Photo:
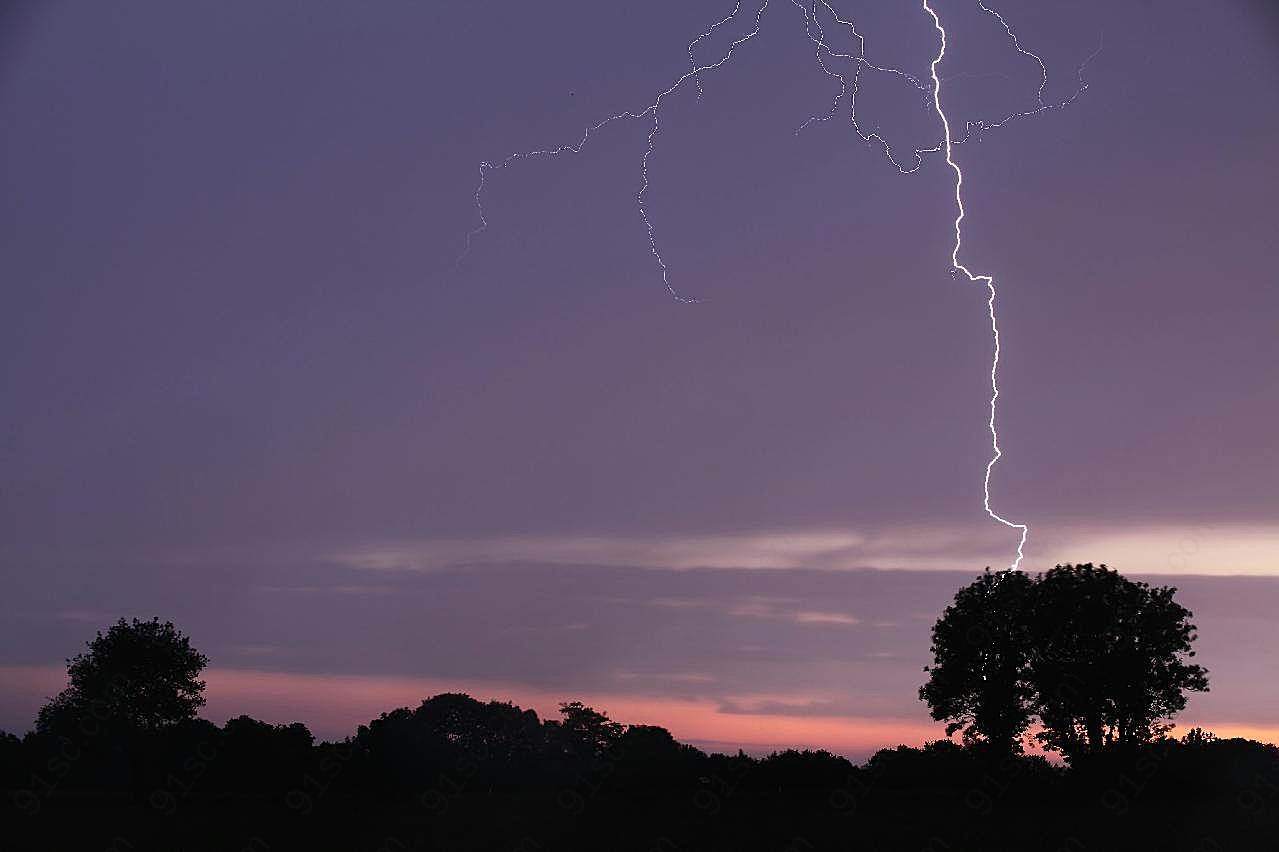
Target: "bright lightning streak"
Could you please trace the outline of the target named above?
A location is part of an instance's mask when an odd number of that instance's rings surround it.
[[[804,15],[805,33],[813,45],[818,66],[825,76],[839,82],[840,87],[827,114],[810,117],[796,130],[797,134],[816,122],[825,122],[835,117],[843,100],[848,98],[848,118],[856,133],[869,145],[877,145],[902,175],[919,171],[926,154],[943,152],[948,166],[954,173],[957,214],[954,223],[955,239],[951,254],[952,276],[962,274],[970,282],[984,284],[988,291],[987,304],[994,349],[990,373],[991,389],[989,427],[993,454],[986,466],[983,487],[985,513],[994,520],[1021,533],[1016,556],[1010,567],[1016,570],[1023,558],[1029,527],[1003,518],[991,508],[990,481],[994,465],[1003,457],[996,425],[997,404],[1000,394],[997,379],[1001,354],[1000,336],[995,307],[997,293],[992,275],[975,274],[958,259],[962,248],[962,223],[966,215],[962,196],[963,174],[953,155],[953,148],[986,131],[999,128],[1017,119],[1070,105],[1088,88],[1083,75],[1087,64],[1101,51],[1101,46],[1077,68],[1078,89],[1063,101],[1048,104],[1043,97],[1048,78],[1047,67],[1040,56],[1026,49],[1003,15],[979,0],[977,6],[999,22],[1017,52],[1037,62],[1041,73],[1033,108],[1012,112],[997,121],[967,120],[962,135],[955,137],[948,117],[941,105],[941,79],[936,71],[946,54],[946,32],[928,0],[921,0],[924,11],[930,16],[940,37],[940,48],[930,65],[930,84],[926,84],[902,69],[874,64],[866,56],[865,39],[853,21],[842,18],[829,0],[790,0]],[[703,94],[701,75],[727,64],[738,47],[757,36],[770,0],[763,0],[755,14],[753,29],[730,43],[718,61],[705,65],[697,65],[696,47],[721,27],[737,19],[743,0],[735,0],[734,10],[695,37],[687,46],[690,68],[643,109],[618,112],[588,127],[576,144],[514,153],[497,162],[481,161],[474,201],[480,224],[467,234],[465,247],[456,264],[460,265],[472,248],[474,239],[489,227],[482,203],[489,173],[503,170],[520,160],[580,153],[592,134],[621,119],[652,118],[646,148],[640,162],[641,186],[636,196],[638,211],[646,229],[650,252],[661,270],[662,280],[669,294],[679,302],[690,303],[698,301],[681,295],[670,282],[669,270],[660,250],[645,202],[650,184],[648,169],[659,131],[661,102],[692,79],[699,102]],[[913,85],[940,119],[944,134],[935,146],[913,150],[913,164],[908,166],[894,158],[890,145],[878,131],[864,128],[857,117],[857,100],[863,71],[894,75]],[[819,18],[819,5],[837,25],[847,28],[858,45],[856,54],[839,52],[828,43]],[[852,65],[851,78],[827,64],[838,60]]]
[[[923,8],[932,18],[940,37],[940,48],[930,67],[933,84],[933,104],[943,126],[943,147],[946,161],[955,174],[955,200],[958,212],[954,221],[955,240],[951,255],[953,273],[961,273],[971,282],[982,282],[990,294],[987,302],[994,345],[994,351],[990,374],[992,392],[988,425],[991,436],[993,454],[986,467],[983,488],[985,510],[991,518],[1008,527],[1020,530],[1020,538],[1017,549],[1017,556],[1010,567],[1016,571],[1024,556],[1024,548],[1029,531],[1027,525],[1008,520],[991,509],[990,484],[992,469],[1002,456],[996,424],[996,411],[999,394],[997,375],[1000,358],[1000,335],[995,310],[996,292],[993,277],[989,275],[974,275],[959,259],[962,243],[962,221],[966,217],[962,196],[963,173],[953,157],[953,145],[949,120],[941,104],[941,83],[936,69],[944,58],[946,50],[946,32],[937,14],[929,5],[929,0],[922,0]],[[1040,90],[1042,105],[1042,84]]]
[[[924,95],[929,91],[918,79],[900,69],[872,64],[865,56],[865,40],[852,21],[842,19],[834,8],[825,0],[815,0],[806,7],[797,0],[790,1],[804,13],[806,34],[815,47],[815,55],[819,66],[824,74],[840,83],[840,90],[833,100],[832,107],[825,116],[812,116],[796,130],[797,134],[816,121],[828,121],[835,116],[844,97],[849,98],[849,120],[856,133],[868,144],[874,143],[879,145],[890,162],[903,174],[913,173],[921,167],[924,154],[941,151],[941,144],[925,149],[916,149],[913,153],[914,165],[908,168],[894,158],[888,142],[877,132],[864,130],[857,119],[856,106],[863,69],[895,75],[907,81]],[[817,8],[819,2],[836,23],[847,28],[858,43],[858,54],[838,53],[825,41],[825,33],[818,19]],[[822,54],[829,58],[845,60],[855,64],[851,85],[844,75],[830,69]]]

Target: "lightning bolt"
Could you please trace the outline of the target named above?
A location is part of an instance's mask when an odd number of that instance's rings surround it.
[[[488,173],[492,171],[503,170],[520,160],[556,156],[566,153],[579,154],[592,133],[623,119],[640,119],[651,116],[651,128],[647,136],[647,146],[641,160],[641,187],[636,196],[637,206],[647,233],[650,251],[661,271],[662,281],[671,297],[682,303],[695,303],[699,300],[682,296],[669,281],[669,271],[656,240],[655,232],[644,201],[649,188],[648,164],[655,147],[655,140],[660,130],[660,109],[662,101],[691,79],[701,96],[700,74],[718,69],[731,60],[736,49],[759,34],[763,15],[771,0],[765,0],[756,12],[753,29],[730,43],[720,59],[707,65],[698,65],[695,58],[696,45],[708,37],[720,26],[734,19],[742,8],[739,0],[733,12],[698,35],[688,46],[691,68],[640,111],[628,110],[614,114],[588,127],[576,145],[566,145],[555,148],[513,153],[497,163],[485,161],[480,164],[480,179],[474,197],[481,224],[467,234],[465,250],[455,263],[456,269],[469,253],[475,238],[487,229],[488,222],[484,215],[482,197]]]
[[[849,105],[848,118],[855,132],[868,144],[878,145],[889,160],[901,174],[911,174],[922,166],[924,154],[941,151],[941,144],[925,149],[917,149],[913,152],[914,164],[907,168],[893,156],[889,143],[876,131],[865,130],[858,121],[856,109],[862,71],[866,70],[894,75],[908,82],[924,96],[928,94],[928,88],[916,78],[903,70],[871,63],[865,56],[865,40],[852,21],[842,19],[834,8],[825,0],[815,0],[806,6],[797,0],[791,0],[792,4],[801,9],[804,15],[806,35],[815,47],[815,56],[820,70],[827,76],[840,82],[840,90],[833,100],[830,111],[825,116],[812,116],[796,130],[796,135],[815,122],[828,121],[835,117],[844,98],[848,97]],[[847,28],[858,43],[858,54],[838,53],[825,41],[825,32],[818,19],[817,8],[819,2],[837,24]],[[839,59],[853,63],[854,68],[851,84],[844,74],[831,70],[826,59]]]
[[[692,77],[697,90],[697,98],[699,103],[704,93],[700,79],[700,69],[697,64],[695,53],[696,46],[703,40],[709,37],[721,26],[733,20],[741,9],[741,0],[737,0],[734,8],[731,13],[710,26],[707,30],[697,36],[688,46],[687,52],[689,57]]]
[[[995,310],[996,290],[992,275],[974,275],[959,259],[962,243],[962,222],[966,215],[962,196],[963,172],[953,157],[953,143],[949,120],[941,104],[941,82],[936,71],[946,52],[946,32],[937,14],[929,5],[929,0],[922,0],[923,8],[931,17],[940,36],[940,48],[930,67],[932,81],[933,105],[943,127],[943,146],[946,162],[955,174],[955,198],[957,213],[954,222],[955,239],[951,254],[952,275],[962,274],[971,282],[981,282],[987,287],[989,295],[987,303],[994,348],[990,374],[991,390],[989,427],[993,454],[986,467],[983,485],[984,509],[991,518],[1006,526],[1021,531],[1016,556],[1010,567],[1015,571],[1024,557],[1024,547],[1030,530],[1026,524],[1009,521],[991,508],[990,481],[993,468],[1002,456],[996,424],[996,413],[999,391],[997,376],[1000,357],[1000,334]],[[1042,83],[1039,92],[1042,105]]]
[[[989,518],[1020,533],[1016,557],[1009,567],[1018,571],[1029,532],[1028,525],[1009,520],[993,510],[990,492],[991,473],[1002,455],[996,421],[999,396],[998,371],[1001,357],[1000,334],[996,311],[997,293],[992,275],[976,274],[960,261],[962,246],[962,224],[966,214],[963,201],[963,172],[954,157],[954,148],[989,130],[1001,128],[1013,121],[1070,105],[1089,88],[1083,76],[1087,65],[1102,50],[1100,45],[1077,69],[1078,88],[1065,100],[1049,103],[1044,98],[1049,72],[1040,55],[1026,49],[1004,16],[979,0],[976,6],[999,22],[1017,52],[1036,62],[1041,72],[1032,107],[1016,110],[994,121],[966,119],[962,133],[956,137],[941,101],[941,83],[937,70],[946,55],[947,33],[929,0],[920,0],[941,40],[938,51],[930,64],[927,84],[903,69],[873,63],[867,57],[865,39],[854,22],[843,18],[829,0],[790,0],[803,14],[806,37],[812,43],[819,70],[840,85],[827,114],[811,116],[796,129],[796,135],[817,123],[833,120],[847,98],[849,123],[866,145],[877,146],[903,176],[919,171],[927,154],[942,153],[955,178],[954,242],[951,253],[951,274],[985,286],[993,347],[990,375],[989,427],[992,455],[986,466],[983,484],[983,506]],[[699,301],[680,294],[673,285],[645,203],[650,185],[648,167],[661,128],[660,113],[663,100],[692,80],[699,102],[703,95],[702,76],[729,63],[736,49],[758,35],[771,0],[764,0],[755,12],[753,28],[730,43],[717,61],[699,66],[696,56],[698,45],[740,15],[743,0],[736,0],[734,10],[697,35],[688,45],[689,69],[641,109],[618,112],[588,127],[576,144],[513,153],[498,161],[481,161],[474,198],[479,224],[466,235],[465,247],[455,264],[456,269],[469,254],[476,238],[490,226],[483,208],[483,196],[490,173],[502,171],[522,160],[580,153],[593,134],[622,119],[649,119],[651,123],[640,165],[641,184],[635,198],[652,255],[661,272],[662,282],[670,296],[683,304]],[[858,120],[857,103],[862,77],[865,72],[896,76],[915,89],[921,97],[921,104],[935,112],[942,125],[942,138],[932,147],[914,149],[908,159],[900,162],[878,129],[868,129]],[[857,44],[857,53],[839,52],[827,42],[818,7],[838,26],[846,28]],[[851,75],[834,67],[837,62],[852,65]]]
[[[1048,75],[1047,67],[1039,55],[1025,49],[1022,45],[1019,38],[1001,13],[985,5],[984,0],[978,0],[978,5],[983,11],[992,16],[1000,23],[1016,50],[1022,55],[1034,60],[1040,68],[1040,81],[1036,93],[1036,105],[1031,109],[1013,112],[998,121],[966,120],[964,134],[958,139],[953,140],[953,144],[961,144],[975,133],[980,135],[983,131],[1000,128],[1017,119],[1032,116],[1046,111],[1065,108],[1079,98],[1088,88],[1088,84],[1084,78],[1084,73],[1088,65],[1102,50],[1102,43],[1078,66],[1076,76],[1078,85],[1074,92],[1062,101],[1050,103],[1044,101],[1044,91],[1047,85]],[[925,3],[925,7],[936,21],[937,17]]]

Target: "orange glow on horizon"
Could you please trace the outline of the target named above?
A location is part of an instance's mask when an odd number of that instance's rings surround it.
[[[357,727],[396,707],[415,707],[425,698],[445,692],[464,692],[480,700],[497,699],[535,710],[543,718],[556,718],[560,701],[580,700],[622,723],[659,725],[670,730],[676,739],[713,751],[734,752],[739,748],[757,754],[789,748],[823,749],[861,760],[878,750],[903,744],[916,747],[945,736],[942,724],[930,721],[922,710],[914,717],[805,716],[770,713],[750,714],[722,712],[720,702],[712,698],[686,699],[617,693],[555,691],[504,682],[345,674],[337,675],[212,668],[205,671],[207,704],[200,715],[220,724],[243,713],[270,723],[304,722],[321,739],[338,739],[355,734]],[[0,693],[29,707],[32,721],[42,703],[62,689],[67,678],[63,666],[0,666]],[[1172,734],[1180,736],[1197,726],[1221,738],[1238,737],[1279,744],[1279,725],[1180,719]]]
[[[945,736],[942,727],[921,714],[921,719],[726,713],[720,710],[720,702],[707,698],[693,700],[602,692],[553,691],[509,683],[392,676],[322,675],[210,668],[205,674],[209,700],[203,715],[218,720],[245,713],[276,723],[301,719],[327,735],[354,734],[356,727],[396,707],[416,707],[425,697],[445,692],[464,692],[480,700],[497,699],[535,710],[543,718],[556,718],[560,701],[579,700],[626,724],[648,724],[664,726],[681,742],[714,743],[717,750],[808,748],[861,754],[900,744],[916,745]]]

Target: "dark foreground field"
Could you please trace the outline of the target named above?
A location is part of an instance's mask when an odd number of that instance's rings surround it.
[[[680,850],[857,850],[1077,852],[1088,850],[1158,850],[1196,852],[1246,852],[1279,849],[1279,826],[1273,814],[1249,814],[1224,799],[1147,801],[1120,812],[1092,803],[1063,799],[1040,803],[1011,799],[983,814],[971,810],[954,790],[923,790],[872,796],[850,808],[839,793],[819,790],[776,793],[740,792],[714,806],[692,798],[652,792],[600,794],[580,813],[567,811],[555,793],[511,795],[461,794],[452,803],[448,815],[424,813],[414,800],[333,797],[317,812],[306,815],[291,811],[281,798],[197,794],[184,801],[178,813],[164,814],[127,797],[56,797],[37,819],[6,814],[4,848],[16,850],[253,850],[335,849],[392,852],[399,850],[635,850],[639,852],[676,852]]]
[[[945,743],[881,751],[861,767],[828,753],[788,752],[762,759],[703,754],[649,728],[633,728],[605,752],[529,762],[512,753],[452,747],[416,753],[412,742],[384,751],[365,736],[335,745],[289,742],[286,728],[221,731],[210,724],[180,759],[167,752],[105,755],[82,752],[34,769],[7,762],[2,848],[16,850],[293,850],[603,850],[861,850],[1065,852],[1096,850],[1159,850],[1163,852],[1272,852],[1279,849],[1279,753],[1271,746],[1240,740],[1185,743],[1170,740],[1089,768],[1064,769],[1021,757],[996,765],[979,753]],[[127,765],[130,781],[117,774]]]

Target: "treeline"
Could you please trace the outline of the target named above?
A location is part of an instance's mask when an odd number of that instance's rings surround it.
[[[1279,796],[1279,748],[1246,740],[1219,740],[1201,731],[1063,767],[1037,756],[1002,755],[980,744],[961,746],[949,740],[882,750],[860,765],[825,751],[787,751],[764,756],[709,754],[680,742],[661,726],[623,725],[578,702],[563,704],[555,720],[509,703],[446,693],[381,715],[341,742],[317,742],[303,724],[273,725],[242,716],[220,726],[198,718],[148,728],[108,718],[81,717],[74,727],[0,736],[0,779],[5,791],[10,848],[34,848],[197,849],[600,849],[968,849],[1067,850],[1156,848],[1208,852],[1264,847],[1248,845],[1275,836]]]
[[[594,708],[570,701],[550,720],[510,703],[447,693],[382,714],[340,742],[317,742],[304,724],[274,725],[243,716],[219,726],[200,718],[207,660],[171,622],[120,620],[68,662],[68,686],[39,711],[34,730],[21,738],[0,733],[1,849],[208,850],[340,849],[397,852],[404,850],[634,850],[644,852],[714,849],[1072,852],[1244,852],[1279,849],[1279,748],[1243,739],[1220,740],[1197,729],[1175,740],[1170,719],[1186,706],[1186,693],[1207,689],[1207,671],[1191,661],[1196,629],[1171,589],[1130,581],[1104,565],[1060,565],[1041,575],[988,571],[958,592],[932,629],[932,662],[920,694],[933,716],[963,738],[881,750],[861,765],[824,751],[786,751],[763,757],[703,753],[657,726],[620,724]],[[1023,752],[1031,732],[1062,764]]]
[[[1141,794],[1221,796],[1244,790],[1257,774],[1279,770],[1279,746],[1242,739],[1220,739],[1197,728],[1177,740],[1167,736],[1132,753],[1105,755],[1073,765],[1055,764],[1038,755],[998,755],[982,744],[961,745],[945,738],[917,747],[884,748],[860,765],[824,750],[787,750],[764,756],[710,754],[677,740],[665,727],[622,724],[579,702],[561,703],[558,719],[545,719],[510,702],[477,700],[463,693],[444,693],[424,700],[418,707],[385,712],[340,742],[317,742],[304,723],[272,724],[241,715],[220,726],[198,717],[150,729],[104,720],[81,719],[75,728],[31,731],[21,738],[0,731],[0,782],[16,808],[35,814],[44,800],[66,793],[117,793],[145,797],[159,810],[169,810],[168,801],[191,792],[264,792],[284,794],[302,811],[317,793],[359,791],[390,795],[417,795],[429,810],[433,801],[464,792],[566,791],[567,798],[601,791],[702,790],[717,776],[740,776],[741,789],[775,793],[846,787],[852,789],[965,788],[985,778],[1017,778],[1018,793],[1107,793],[1106,784],[1123,775],[1147,775]]]

